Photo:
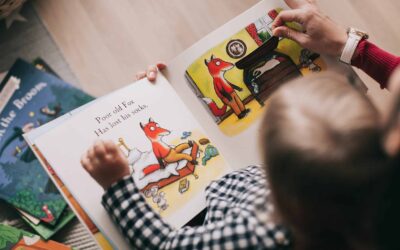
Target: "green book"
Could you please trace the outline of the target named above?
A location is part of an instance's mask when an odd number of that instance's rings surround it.
[[[55,226],[67,205],[65,201],[22,137],[23,134],[52,120],[92,100],[93,97],[50,74],[38,69],[29,63],[19,59],[14,64],[0,85],[0,198],[46,223]]]

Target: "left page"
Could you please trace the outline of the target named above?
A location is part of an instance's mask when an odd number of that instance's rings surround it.
[[[39,150],[33,143],[36,139],[44,134],[48,131],[62,124],[67,120],[71,118],[73,115],[78,113],[85,109],[94,103],[101,98],[95,100],[67,113],[51,122],[33,130],[28,133],[24,134],[24,138],[33,151],[47,173],[62,194],[72,210],[77,217],[100,247],[100,248],[104,250],[113,249],[110,239],[105,236],[99,229],[95,224],[70,191],[61,180],[45,158],[44,157]]]
[[[142,192],[151,207],[173,226],[180,227],[186,223],[201,211],[205,205],[204,189],[211,181],[219,178],[230,170],[211,139],[206,134],[163,76],[159,75],[155,85],[144,79],[103,97],[47,132],[37,137],[31,142],[40,152],[100,230],[110,239],[117,248],[124,249],[128,246],[100,203],[104,191],[81,166],[80,159],[83,153],[98,139],[109,139],[114,141],[125,154],[130,164],[132,175],[136,184]],[[162,167],[156,157],[155,148],[163,148],[170,152],[180,152],[184,157],[170,161]]]

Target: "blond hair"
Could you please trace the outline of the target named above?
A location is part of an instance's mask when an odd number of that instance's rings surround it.
[[[329,243],[329,237],[335,237],[334,244],[331,249],[338,247],[345,249],[344,245],[352,245],[347,242],[346,230],[352,231],[371,226],[366,222],[361,226],[359,220],[369,216],[368,209],[359,210],[367,203],[369,193],[373,195],[375,186],[374,178],[381,174],[378,164],[384,155],[380,142],[379,114],[367,97],[351,86],[345,78],[329,73],[322,73],[315,76],[302,78],[289,83],[280,88],[271,98],[263,123],[262,144],[264,152],[267,174],[275,201],[283,219],[292,230],[317,237],[323,237]],[[315,248],[323,247],[315,241]],[[308,243],[307,249],[312,249]],[[322,249],[328,249],[326,245]]]

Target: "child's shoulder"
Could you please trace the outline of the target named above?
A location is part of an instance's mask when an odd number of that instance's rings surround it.
[[[265,180],[266,177],[264,169],[260,166],[256,165],[252,165],[247,167],[230,173],[221,178],[222,179],[241,179],[239,180],[248,179],[254,179]]]
[[[212,182],[210,184],[206,189],[206,193],[222,193],[226,194],[233,193],[242,193],[254,192],[260,190],[266,190],[267,186],[265,173],[262,167],[258,166],[249,166],[247,167],[230,173],[224,176],[219,179]]]
[[[232,181],[248,181],[256,179],[256,180],[261,181],[265,181],[266,177],[264,169],[260,166],[256,165],[252,165],[245,168],[231,172],[231,173],[227,174],[215,182],[217,182],[221,181],[222,182],[231,180]]]

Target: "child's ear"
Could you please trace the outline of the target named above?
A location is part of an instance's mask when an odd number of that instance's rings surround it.
[[[395,93],[400,93],[400,66],[395,69],[390,78],[388,83],[388,87],[390,91],[390,92]]]
[[[384,123],[383,124],[385,129],[384,142],[384,147],[388,155],[393,156],[400,155],[400,67],[398,67],[392,75],[389,83],[389,87],[391,94],[390,99],[383,115],[383,119]]]
[[[386,134],[384,142],[384,147],[386,151],[386,152],[389,156],[393,156],[400,155],[400,124],[397,124],[397,126],[390,129]]]
[[[391,105],[392,107],[388,109],[389,111],[384,116],[384,146],[386,153],[390,156],[395,156],[400,155],[400,88],[398,93],[394,93],[393,98]]]

